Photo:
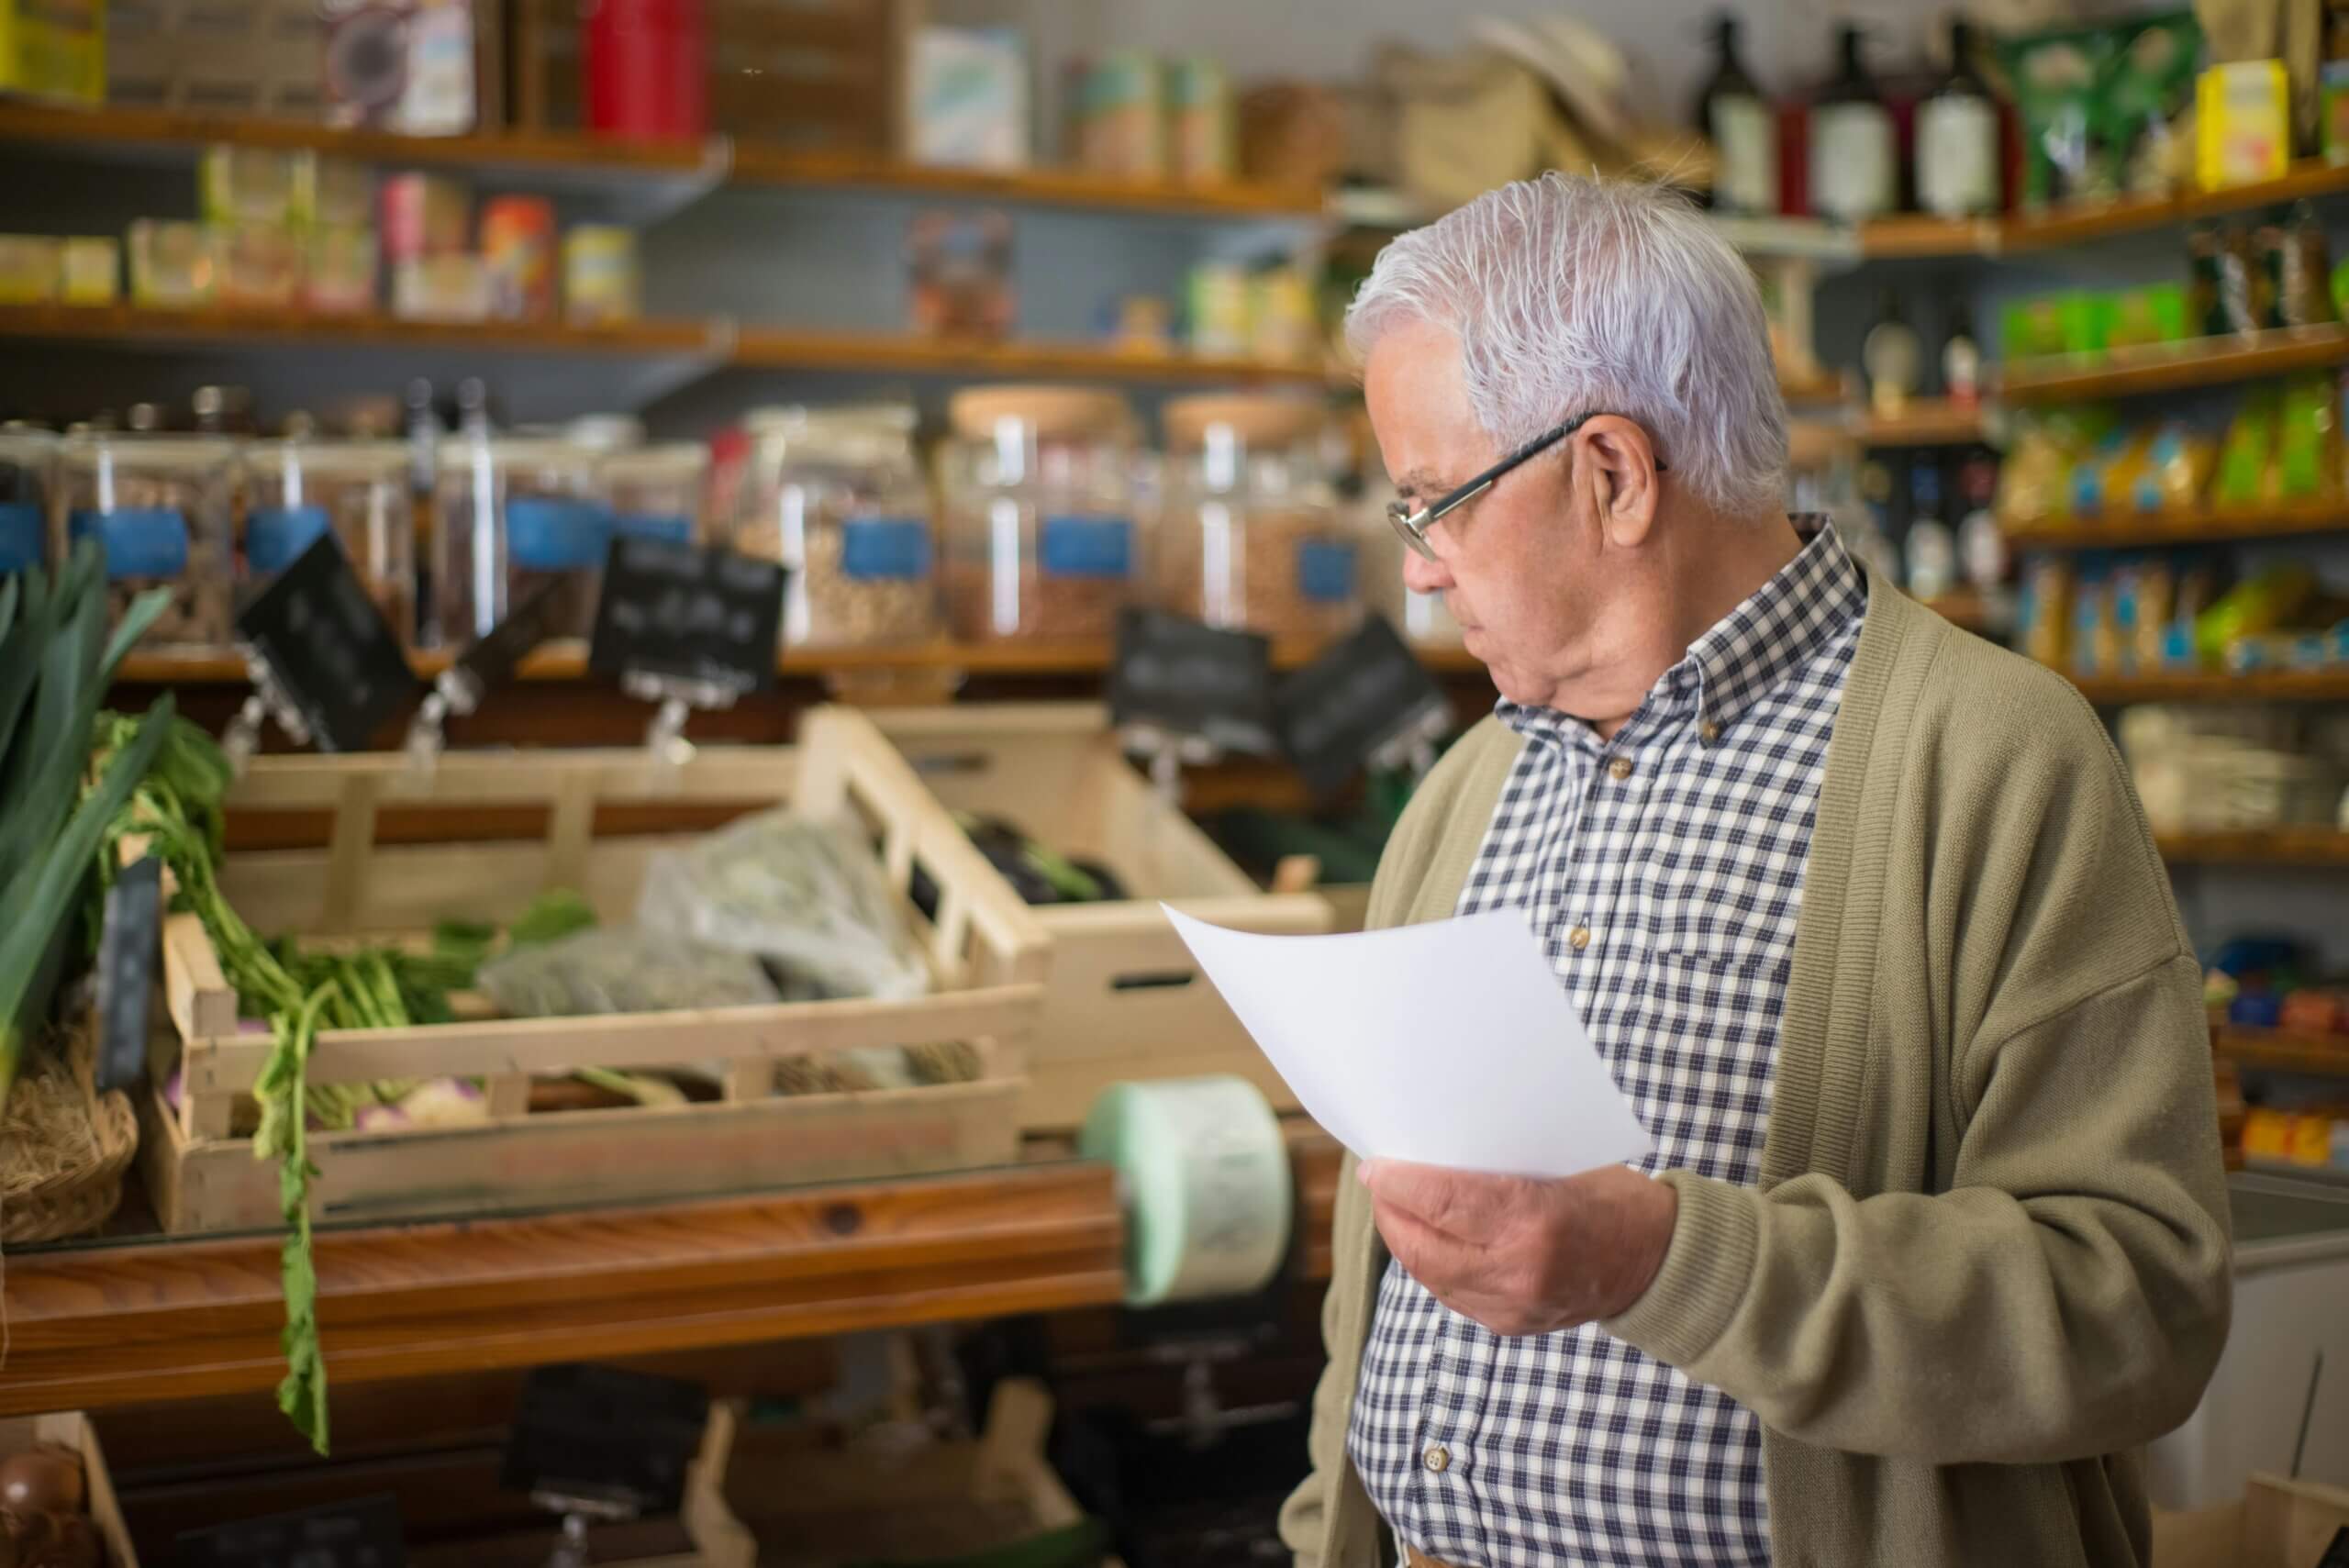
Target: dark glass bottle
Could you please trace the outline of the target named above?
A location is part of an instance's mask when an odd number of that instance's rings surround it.
[[[1898,173],[1894,128],[1890,113],[1862,57],[1860,28],[1847,24],[1839,29],[1839,72],[1819,95],[1811,113],[1809,133],[1809,197],[1814,214],[1836,221],[1854,223],[1892,212],[1898,200]]]
[[[1730,216],[1775,217],[1779,212],[1778,154],[1776,110],[1742,64],[1738,49],[1739,22],[1733,14],[1722,13],[1713,24],[1716,56],[1715,70],[1699,93],[1694,112],[1695,128],[1709,140],[1716,155],[1712,200],[1715,209]]]
[[[1956,20],[1951,26],[1952,72],[1917,107],[1915,128],[1916,188],[1919,207],[1936,216],[1955,218],[1990,215],[1999,206],[1999,127],[1998,106],[1987,84],[1973,68],[1973,31],[1967,21]]]

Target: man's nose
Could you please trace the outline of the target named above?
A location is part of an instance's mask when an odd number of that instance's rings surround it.
[[[1438,560],[1431,560],[1415,550],[1406,550],[1403,574],[1406,586],[1416,593],[1431,595],[1453,586],[1453,576],[1448,565]]]

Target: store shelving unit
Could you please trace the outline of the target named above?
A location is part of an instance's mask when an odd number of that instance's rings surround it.
[[[717,137],[693,141],[627,140],[579,133],[509,132],[429,139],[288,120],[124,107],[82,109],[0,101],[0,142],[70,148],[80,158],[193,161],[208,144],[320,152],[358,161],[481,172],[526,182],[534,174],[558,177],[565,183],[696,178],[710,184],[896,192],[909,195],[969,197],[1004,203],[1176,215],[1319,218],[1325,204],[1319,190],[1232,183],[1197,184],[1137,181],[1062,171],[991,172],[921,166],[871,158],[832,155]]]
[[[2320,827],[2281,827],[2241,831],[2156,834],[2156,845],[2165,859],[2174,864],[2221,864],[2271,867],[2349,867],[2349,831]]]
[[[2074,682],[2091,702],[2101,706],[2153,702],[2349,702],[2349,670],[2301,671],[2278,670],[2238,675],[2221,673],[2154,673],[2134,675],[2076,677]]]
[[[2213,1052],[2242,1066],[2310,1073],[2349,1073],[2349,1036],[2304,1034],[2286,1030],[2221,1026],[2212,1029]]]
[[[2016,550],[2062,550],[2210,544],[2349,531],[2349,505],[2336,497],[2243,506],[2206,506],[2180,512],[2157,514],[2121,513],[2095,519],[2001,524],[2009,542]]]
[[[2141,395],[2286,375],[2349,362],[2349,327],[2328,326],[2276,329],[2228,338],[2189,339],[2176,343],[2125,347],[2097,354],[2008,362],[1998,384],[2004,398],[2012,403],[2057,403]]]
[[[2299,163],[2279,179],[2210,191],[2159,197],[2133,197],[2076,209],[2059,209],[2011,217],[1998,228],[1998,250],[2007,253],[2085,244],[2238,213],[2252,212],[2297,200],[2349,194],[2349,168],[2310,159]]]
[[[1967,445],[1987,439],[1986,419],[1979,405],[1964,405],[1945,399],[1919,399],[1893,415],[1867,411],[1853,426],[1858,441],[1865,448],[1932,447]]]

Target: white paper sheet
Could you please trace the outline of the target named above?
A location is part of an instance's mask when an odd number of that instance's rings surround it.
[[[1210,926],[1162,905],[1208,976],[1312,1118],[1357,1155],[1526,1176],[1563,1176],[1648,1153],[1651,1141],[1598,1054],[1520,911],[1498,910],[1429,924],[1337,936],[1275,937]]]

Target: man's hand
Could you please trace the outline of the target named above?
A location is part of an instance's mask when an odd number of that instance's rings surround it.
[[[1620,1164],[1558,1181],[1472,1173],[1394,1161],[1370,1161],[1357,1168],[1373,1198],[1377,1227],[1396,1260],[1446,1307],[1504,1337],[1541,1334],[1615,1315],[1639,1300],[1660,1268],[1676,1221],[1676,1196],[1670,1186]]]

